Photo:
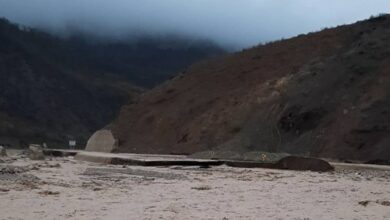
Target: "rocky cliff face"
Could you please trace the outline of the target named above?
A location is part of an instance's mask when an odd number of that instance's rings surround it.
[[[385,15],[351,25],[343,26],[268,44],[250,49],[218,59],[211,60],[194,65],[184,73],[170,81],[142,95],[137,102],[123,107],[113,126],[113,131],[119,142],[119,151],[124,152],[153,153],[178,153],[187,154],[207,150],[254,151],[278,151],[324,157],[358,159],[390,158],[390,16]]]

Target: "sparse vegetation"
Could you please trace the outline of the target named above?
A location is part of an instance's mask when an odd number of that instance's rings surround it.
[[[167,83],[145,95],[135,104],[123,111],[113,126],[114,130],[126,144],[120,147],[123,152],[149,152],[170,153],[174,148],[177,153],[188,154],[205,151],[232,152],[227,158],[240,157],[244,154],[252,151],[285,152],[293,154],[361,160],[386,159],[390,151],[385,147],[389,144],[388,131],[390,124],[390,115],[382,112],[389,112],[389,95],[388,74],[390,67],[387,61],[389,59],[390,37],[388,30],[390,23],[389,15],[385,15],[375,22],[363,21],[289,39],[266,44],[260,47],[250,48],[226,57],[201,63],[188,68],[185,78]],[[146,124],[136,119],[145,116],[145,109],[153,108],[154,115],[160,122],[157,130],[154,124]],[[179,92],[174,95],[162,96],[168,88]],[[186,141],[180,141],[184,131],[189,134]],[[138,146],[136,151],[131,146]]]

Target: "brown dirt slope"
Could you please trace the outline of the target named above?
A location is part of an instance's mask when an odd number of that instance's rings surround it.
[[[113,127],[114,134],[119,140],[120,152],[157,153],[180,153],[187,154],[205,150],[254,151],[278,151],[315,156],[351,159],[367,159],[390,158],[390,15],[384,15],[369,20],[297,37],[260,46],[227,56],[194,65],[183,74],[141,96],[136,103],[123,107]]]

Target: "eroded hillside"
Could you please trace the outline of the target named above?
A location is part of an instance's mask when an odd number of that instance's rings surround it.
[[[142,95],[137,102],[122,108],[120,115],[114,123],[113,130],[120,143],[119,152],[166,153],[175,153],[186,154],[208,150],[257,151],[279,151],[325,157],[356,159],[367,159],[390,158],[390,95],[390,16],[386,15],[350,25],[343,26],[256,47],[239,53],[197,64],[172,80]]]

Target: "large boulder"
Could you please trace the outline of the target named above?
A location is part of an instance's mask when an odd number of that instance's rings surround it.
[[[276,165],[278,169],[297,170],[306,170],[323,172],[328,171],[333,171],[334,167],[332,166],[326,161],[320,159],[314,158],[310,158],[294,156],[287,156],[278,161]]]
[[[41,145],[31,144],[29,146],[28,157],[32,160],[44,160],[45,158],[43,150],[43,147]]]
[[[111,131],[112,130],[107,129],[103,129],[95,132],[89,139],[85,150],[87,151],[106,152],[112,152],[116,149],[118,145],[117,141]]]
[[[0,146],[0,157],[6,157],[7,156],[6,149],[2,146]]]

